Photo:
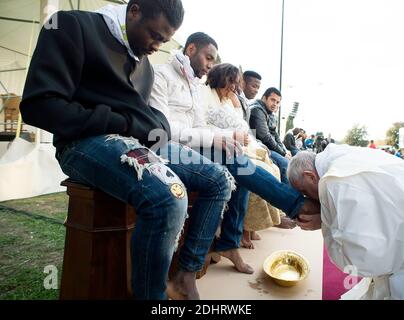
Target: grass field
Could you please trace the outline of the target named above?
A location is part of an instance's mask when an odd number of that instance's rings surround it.
[[[57,193],[28,199],[0,202],[0,299],[58,299],[59,291],[58,289],[45,289],[44,281],[48,274],[44,273],[44,267],[51,265],[57,266],[58,274],[58,288],[60,283],[64,244],[65,230],[63,223],[67,213],[67,205],[68,199],[66,193]]]

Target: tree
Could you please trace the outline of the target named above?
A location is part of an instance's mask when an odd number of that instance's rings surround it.
[[[355,124],[352,129],[349,130],[344,140],[345,143],[352,146],[357,146],[366,147],[368,144],[367,135],[368,137],[367,128],[364,126],[360,127],[359,124]]]
[[[397,123],[393,123],[393,125],[386,133],[386,143],[396,148],[397,150],[399,147],[399,129],[404,127],[404,122],[395,122]]]

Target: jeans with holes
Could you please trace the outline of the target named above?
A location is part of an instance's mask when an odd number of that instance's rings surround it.
[[[122,156],[134,151],[141,151],[146,155],[151,152],[134,139],[130,140],[110,139],[105,135],[78,140],[69,144],[57,156],[63,171],[71,178],[79,182],[99,189],[131,205],[136,209],[137,217],[132,239],[132,285],[135,299],[166,299],[166,281],[172,257],[187,214],[187,191],[198,191],[199,199],[194,203],[192,212],[189,218],[189,226],[185,242],[180,251],[180,268],[185,271],[195,272],[202,269],[205,257],[213,241],[225,204],[230,198],[230,186],[222,166],[202,158],[200,154],[176,144],[166,144],[157,153],[167,155],[168,159],[182,153],[195,159],[194,164],[182,164],[182,156],[165,165],[161,160],[154,163],[144,163],[144,158],[137,158],[139,166],[131,165],[122,161]],[[140,180],[138,174],[142,168]],[[157,157],[151,157],[156,161]]]
[[[216,243],[216,251],[223,251],[238,248],[242,237],[244,220],[245,215],[248,207],[249,191],[253,192],[274,206],[285,212],[289,217],[293,218],[296,216],[303,205],[304,200],[304,196],[288,184],[280,182],[266,170],[256,165],[245,155],[227,157],[224,152],[212,149],[200,149],[201,154],[215,162],[224,164],[235,179],[237,186],[237,190],[232,193],[232,197],[228,204],[228,210],[225,212],[223,221],[221,225],[221,232],[220,237]]]

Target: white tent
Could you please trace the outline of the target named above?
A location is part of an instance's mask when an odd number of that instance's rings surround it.
[[[108,4],[121,4],[127,2],[123,0],[17,0],[0,0],[0,94],[12,92],[18,94],[22,94],[26,71],[31,56],[36,43],[39,31],[42,23],[50,14],[57,10],[69,10],[76,9],[92,11]],[[164,61],[168,57],[169,49],[178,48],[179,44],[174,40],[162,46],[162,50],[151,57],[152,63],[159,63]]]
[[[21,97],[30,60],[35,47],[41,26],[53,12],[60,10],[81,10],[92,11],[108,4],[122,4],[128,2],[124,0],[0,0],[0,94],[15,94]],[[62,172],[54,156],[55,148],[50,144],[52,136],[29,126],[32,131],[36,131],[36,143],[30,143],[17,137],[11,144],[4,142],[0,142],[0,201],[30,197],[64,190],[59,183],[67,177]],[[161,50],[150,57],[152,63],[164,63],[168,59],[170,51],[181,47],[177,41],[173,40],[163,46]],[[0,123],[4,122],[4,113],[0,103]],[[0,133],[4,127],[0,125]]]

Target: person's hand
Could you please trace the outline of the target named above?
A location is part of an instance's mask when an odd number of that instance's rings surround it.
[[[302,214],[298,215],[297,221],[296,221],[298,226],[303,230],[310,231],[321,229],[321,214],[319,213],[317,214]]]
[[[248,132],[242,131],[234,131],[233,135],[233,139],[237,141],[243,146],[247,146],[249,142],[249,137]]]
[[[304,201],[303,205],[300,210],[297,217],[297,224],[301,229],[306,230],[316,230],[321,228],[321,208],[319,202],[308,198],[307,197]]]
[[[293,159],[292,158],[291,154],[289,152],[285,154],[285,158],[289,160]]]
[[[232,158],[230,157],[237,156],[238,156],[242,154],[242,147],[240,143],[236,140],[232,138],[224,136],[219,135],[215,135],[213,141],[214,148],[222,150],[226,152],[227,157]]]
[[[227,97],[229,98],[232,103],[233,107],[238,108],[242,107],[241,106],[240,100],[239,99],[237,95],[232,91],[229,92]]]

